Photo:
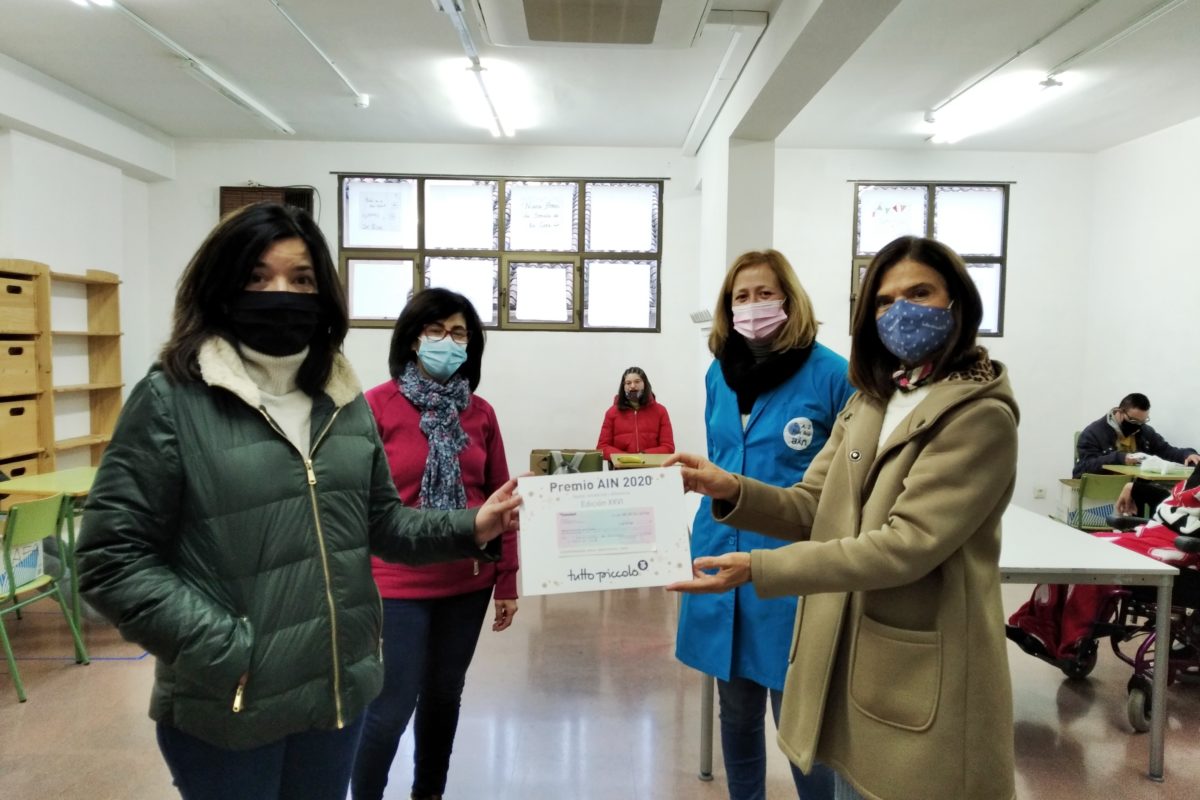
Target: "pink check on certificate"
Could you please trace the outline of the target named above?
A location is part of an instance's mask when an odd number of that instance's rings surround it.
[[[655,586],[691,578],[690,556],[682,480],[679,467],[670,468],[521,477],[517,488],[524,500],[521,512],[520,551],[522,595],[533,595]]]

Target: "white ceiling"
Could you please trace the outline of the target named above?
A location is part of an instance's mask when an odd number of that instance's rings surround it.
[[[488,131],[465,124],[453,110],[440,81],[447,62],[465,63],[462,46],[447,16],[427,0],[278,0],[372,104],[357,110],[352,93],[267,0],[121,0],[123,4],[288,122],[302,140],[470,143],[491,143]],[[829,148],[930,148],[921,114],[1028,45],[1087,4],[1086,0],[903,0],[779,136],[780,145]],[[539,118],[535,126],[517,132],[513,145],[680,146],[725,52],[727,36],[709,29],[692,47],[499,47],[489,44],[471,2],[466,14],[482,59],[503,59],[528,75],[527,95]],[[116,10],[79,6],[68,0],[0,0],[0,52],[172,137],[213,139],[284,138],[180,70],[178,57]],[[1033,115],[959,144],[956,148],[1093,152],[1200,115],[1200,0],[1192,0],[1106,50],[1079,61],[1077,85]],[[1117,31],[1163,0],[1103,0],[1076,20],[1005,67],[1044,70]],[[776,10],[780,4],[818,4],[813,0],[663,0],[701,19],[707,7]],[[824,0],[849,14],[864,0]],[[595,8],[620,9],[620,3],[594,3]]]

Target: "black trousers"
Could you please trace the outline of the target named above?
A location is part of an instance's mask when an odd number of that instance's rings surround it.
[[[1148,517],[1152,515],[1159,504],[1170,496],[1170,484],[1162,481],[1153,481],[1135,477],[1131,494],[1131,498],[1137,507],[1136,515]]]

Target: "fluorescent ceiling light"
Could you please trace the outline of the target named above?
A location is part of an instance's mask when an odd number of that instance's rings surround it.
[[[240,88],[217,73],[208,65],[161,31],[115,0],[90,0],[95,5],[114,8],[169,50],[181,58],[182,65],[191,76],[196,78],[240,107],[256,116],[272,130],[292,136],[296,132],[283,120]],[[74,0],[77,4],[86,5],[86,1]]]
[[[369,107],[370,101],[369,95],[359,92],[344,73],[336,64],[292,17],[283,7],[278,0],[269,0],[279,13],[327,64],[355,97],[355,106],[364,109]]]
[[[1000,126],[1039,107],[1051,98],[1063,93],[1064,84],[1078,81],[1062,81],[1063,76],[1077,61],[1107,48],[1173,11],[1188,0],[1166,0],[1140,16],[1121,30],[1094,44],[1087,46],[1043,73],[1019,73],[993,77],[1002,69],[1092,9],[1101,0],[1091,0],[1039,38],[1016,52],[925,114],[925,121],[935,126],[934,134],[928,140],[935,143],[952,143],[979,132]]]
[[[764,12],[712,10],[708,15],[702,35],[714,35],[718,31],[727,30],[729,39],[724,56],[695,115],[684,140],[683,149],[685,155],[692,156],[696,155],[767,25],[768,15]]]
[[[490,95],[484,77],[484,67],[474,64],[467,70],[473,73],[477,85],[479,89],[482,101],[487,109],[487,124],[493,137],[511,136],[512,132],[506,129],[502,122]]]
[[[1043,72],[1024,71],[989,80],[975,86],[970,92],[962,94],[936,111],[926,115],[926,121],[933,124],[933,133],[929,140],[936,144],[951,144],[973,135],[1002,126],[1033,111],[1062,93],[1064,86],[1061,75],[1054,79],[1042,80]]]
[[[195,59],[184,58],[181,63],[190,76],[195,78],[240,107],[256,116],[270,129],[283,134],[294,135],[296,131],[284,121],[256,100],[215,72],[203,62]]]
[[[538,111],[533,107],[534,97],[527,74],[518,66],[506,61],[488,61],[478,66],[458,56],[438,64],[437,71],[442,90],[455,113],[465,124],[490,131],[495,138],[512,137],[518,131],[534,127],[538,121]]]
[[[484,67],[463,14],[461,0],[432,0],[435,10],[446,14],[458,35],[469,64],[467,71],[473,73],[473,81],[476,86],[473,103],[483,112],[472,110],[465,104],[457,86],[458,80],[450,78],[452,98],[459,94],[457,99],[460,113],[470,124],[485,127],[491,132],[493,137],[512,137],[515,129],[502,120],[496,101],[501,93],[513,97],[515,86],[522,85],[507,80],[502,83],[491,71],[491,68],[504,68],[489,61],[489,67]],[[508,90],[503,92],[502,86]]]

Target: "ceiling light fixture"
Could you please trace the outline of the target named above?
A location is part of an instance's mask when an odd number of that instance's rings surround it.
[[[474,43],[464,17],[460,0],[431,0],[435,10],[447,15],[456,31],[470,64],[468,70],[473,72],[483,100],[488,110],[488,127],[494,137],[512,137],[513,131],[503,123],[484,78],[484,74],[487,70],[481,63],[477,49]]]
[[[370,104],[370,95],[359,92],[344,73],[335,63],[299,25],[282,6],[278,0],[268,0],[284,18],[327,64],[355,97],[355,107],[366,109]]]
[[[270,129],[283,134],[294,135],[296,131],[282,119],[239,87],[222,76],[189,51],[116,0],[90,0],[94,5],[114,8],[169,50],[181,58],[181,63],[187,72],[241,108],[253,114]]]
[[[928,140],[935,144],[952,144],[974,134],[998,127],[1031,112],[1056,96],[1063,82],[1056,79],[1037,81],[1041,73],[1036,71],[1024,71],[996,77],[967,94],[961,96],[952,104],[946,104],[937,113],[929,112],[924,119],[935,127]]]
[[[1097,5],[1102,0],[1092,0],[1031,43],[1021,48],[972,82],[926,112],[924,121],[935,126],[934,133],[927,139],[934,144],[953,143],[965,137],[1003,124],[1028,111],[1045,98],[1038,94],[1022,92],[1018,87],[1007,86],[1002,90],[990,88],[991,100],[1001,97],[1004,108],[989,107],[987,100],[972,100],[964,97],[974,92],[999,71]],[[1022,102],[1022,98],[1033,98]]]
[[[1188,0],[1167,0],[1132,22],[1126,27],[1104,40],[1081,50],[1064,60],[1050,69],[1046,76],[1046,81],[1051,81],[1058,75],[1066,71],[1078,60],[1106,49],[1167,14]]]
[[[1031,111],[1057,95],[1064,83],[1061,79],[1068,69],[1081,59],[1113,45],[1173,10],[1188,0],[1167,0],[1139,17],[1118,32],[1099,42],[1084,48],[1048,70],[1036,84],[1032,79],[1022,86],[1015,76],[988,80],[1021,55],[1033,48],[1094,7],[1101,0],[1092,0],[1047,32],[926,113],[924,119],[935,126],[934,134],[927,139],[933,143],[952,143],[979,132],[997,127]]]
[[[256,116],[270,129],[282,134],[295,135],[295,130],[283,120],[253,98],[214,71],[203,62],[193,58],[185,58],[180,63],[188,74],[240,107]]]
[[[686,156],[694,156],[699,150],[721,109],[767,26],[768,16],[766,12],[716,10],[710,11],[705,21],[704,35],[716,29],[728,29],[729,40],[724,54],[684,139],[683,151]]]

